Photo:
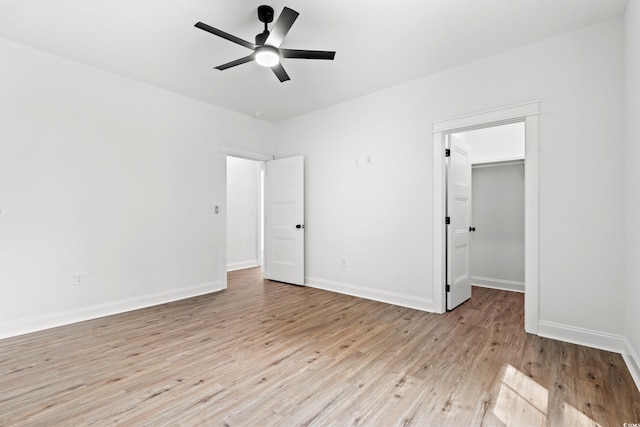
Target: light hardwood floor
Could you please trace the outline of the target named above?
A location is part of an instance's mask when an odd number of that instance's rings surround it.
[[[479,426],[590,425],[621,426],[625,423],[640,423],[640,395],[620,355],[524,334],[523,329],[523,295],[476,287],[472,299],[451,313],[437,315],[324,291],[261,280],[259,268],[229,273],[229,287],[226,291],[0,341],[0,426],[113,425],[344,426],[430,426],[434,425]]]

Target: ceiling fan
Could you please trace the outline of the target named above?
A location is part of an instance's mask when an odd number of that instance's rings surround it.
[[[294,49],[284,49],[280,47],[286,35],[299,15],[299,13],[286,6],[269,32],[267,24],[272,22],[274,17],[274,11],[272,7],[262,4],[258,9],[258,19],[264,23],[264,31],[255,37],[254,44],[201,22],[195,23],[196,27],[208,32],[245,47],[253,51],[250,55],[214,68],[223,70],[255,60],[260,65],[264,67],[270,67],[281,82],[291,80],[280,62],[281,58],[316,59],[333,60],[335,56],[335,51],[298,50]]]

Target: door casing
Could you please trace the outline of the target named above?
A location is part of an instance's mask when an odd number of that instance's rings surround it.
[[[441,314],[446,311],[445,273],[446,269],[446,240],[445,211],[446,207],[445,150],[447,135],[454,133],[519,122],[525,122],[525,157],[526,161],[525,176],[525,301],[524,328],[527,333],[537,334],[539,315],[539,177],[538,173],[539,151],[539,101],[524,103],[432,122],[433,176],[433,295],[434,311]]]

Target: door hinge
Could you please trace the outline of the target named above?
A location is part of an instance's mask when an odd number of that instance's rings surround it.
[[[447,284],[446,287],[446,292],[450,292],[451,290],[451,288],[449,284]]]
[[[450,157],[451,153],[450,149],[446,148],[445,151],[445,157]]]
[[[448,225],[450,224],[450,220],[451,221],[449,216],[446,216],[445,219],[445,224]]]

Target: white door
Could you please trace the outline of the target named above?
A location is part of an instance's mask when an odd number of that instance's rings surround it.
[[[451,310],[471,297],[471,286],[469,270],[469,256],[471,212],[471,178],[470,147],[460,136],[453,134],[449,136],[450,155],[447,167],[447,215],[450,219],[450,223],[447,227],[447,309]]]
[[[272,280],[300,285],[304,285],[304,160],[303,156],[296,156],[266,162],[265,208],[266,236],[266,254],[265,277]]]

